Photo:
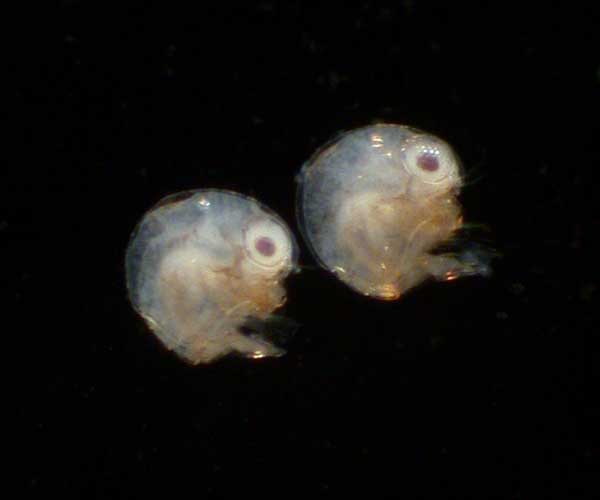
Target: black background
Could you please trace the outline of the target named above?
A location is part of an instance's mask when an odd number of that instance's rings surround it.
[[[82,498],[145,498],[156,493],[178,498],[208,494],[342,494],[469,498],[586,498],[597,493],[599,446],[591,434],[599,419],[594,348],[597,287],[593,241],[598,231],[593,174],[599,167],[600,46],[598,9],[585,2],[548,3],[538,8],[503,2],[370,2],[309,6],[307,2],[229,4],[150,2],[62,2],[53,10],[24,12],[10,47],[17,63],[5,65],[14,86],[7,96],[16,112],[6,144],[7,154],[0,231],[7,258],[2,278],[8,319],[15,311],[19,327],[5,325],[5,336],[12,339],[4,357],[19,364],[8,381],[18,392],[14,408],[22,431],[16,463],[24,498],[52,493]],[[404,122],[442,136],[456,148],[470,175],[462,200],[468,222],[484,223],[501,258],[494,263],[494,277],[425,284],[394,303],[380,303],[357,295],[317,267],[301,242],[301,273],[290,278],[285,314],[302,324],[285,357],[258,361],[230,358],[208,366],[188,367],[162,348],[130,308],[124,287],[123,257],[129,234],[142,214],[161,197],[181,190],[211,187],[232,189],[258,198],[279,213],[295,231],[293,175],[313,151],[335,133],[376,121]]]

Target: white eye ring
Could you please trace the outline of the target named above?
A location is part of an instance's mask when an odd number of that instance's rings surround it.
[[[283,227],[271,218],[253,219],[247,226],[244,231],[244,248],[246,253],[254,263],[264,268],[273,268],[280,267],[291,258],[291,245],[289,236]]]
[[[408,172],[416,176],[423,182],[427,184],[444,184],[453,180],[458,174],[458,165],[454,154],[448,145],[441,141],[427,136],[420,136],[408,144],[404,150],[405,160],[405,167]]]

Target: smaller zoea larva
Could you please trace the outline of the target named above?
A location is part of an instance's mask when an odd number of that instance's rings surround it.
[[[193,364],[210,362],[229,353],[236,353],[253,358],[282,355],[284,351],[256,331],[256,326],[269,320],[273,312],[285,302],[285,291],[282,282],[296,264],[297,246],[289,229],[277,215],[254,199],[231,192],[219,190],[197,190],[168,196],[145,214],[133,233],[126,252],[126,279],[130,299],[134,307],[165,346]],[[253,335],[246,332],[245,326],[250,322],[254,327]]]
[[[437,137],[406,126],[389,124],[378,124],[346,132],[320,149],[303,167],[298,177],[297,213],[302,233],[309,247],[322,266],[336,275],[339,279],[358,292],[381,300],[393,300],[429,277],[448,280],[471,274],[484,274],[489,272],[486,255],[471,251],[462,255],[437,253],[436,248],[453,238],[463,223],[457,196],[463,182],[458,159],[450,146]]]

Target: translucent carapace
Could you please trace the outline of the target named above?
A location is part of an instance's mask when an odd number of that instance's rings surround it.
[[[440,280],[450,280],[460,276],[487,272],[487,268],[475,253],[461,255],[433,253],[443,243],[451,239],[461,227],[463,222],[457,196],[462,183],[462,175],[458,159],[450,146],[439,138],[406,126],[387,124],[378,124],[347,132],[321,148],[303,167],[298,177],[297,214],[302,234],[319,262],[346,284],[362,294],[385,300],[393,300],[431,276]]]
[[[166,346],[191,363],[206,363],[232,352],[255,358],[281,355],[284,351],[260,334],[260,324],[266,324],[271,318],[271,313],[285,302],[285,292],[282,282],[296,264],[297,246],[287,226],[276,214],[252,198],[221,190],[202,190],[180,193],[167,197],[143,216],[132,236],[126,252],[127,286],[132,305]],[[250,323],[254,332],[250,335],[245,329]]]

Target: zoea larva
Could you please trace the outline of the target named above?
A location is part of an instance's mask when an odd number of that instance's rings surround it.
[[[303,167],[298,177],[297,213],[302,233],[318,261],[347,285],[363,294],[384,300],[393,300],[431,276],[440,280],[449,280],[465,275],[483,272],[475,254],[461,256],[435,253],[436,248],[453,237],[462,225],[461,209],[456,197],[462,183],[461,171],[457,157],[450,146],[439,138],[409,127],[389,124],[378,124],[347,132],[320,149]]]
[[[285,292],[282,282],[295,265],[297,247],[292,235],[282,220],[270,210],[255,200],[232,192],[217,190],[200,190],[175,194],[166,198],[144,215],[132,235],[126,254],[127,287],[133,306],[166,347],[191,363],[207,363],[231,352],[254,358],[282,355],[284,351],[256,332],[251,335],[243,329],[249,320],[255,325],[268,320],[273,311],[285,303]]]

